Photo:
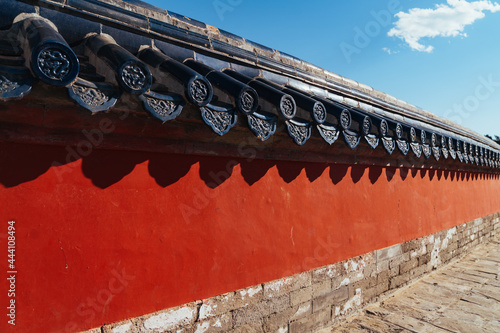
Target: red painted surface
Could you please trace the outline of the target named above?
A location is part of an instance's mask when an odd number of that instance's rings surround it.
[[[10,327],[4,313],[0,325],[0,332],[61,332],[83,330],[264,282],[345,259],[451,227],[500,210],[499,176],[426,170],[422,171],[267,161],[95,150],[87,157],[59,167],[51,166],[54,161],[64,162],[68,151],[60,147],[1,143],[0,148],[0,244],[4,275],[7,270],[6,237],[8,220],[15,220],[17,233],[16,328]],[[6,283],[4,278],[0,299],[6,313]]]

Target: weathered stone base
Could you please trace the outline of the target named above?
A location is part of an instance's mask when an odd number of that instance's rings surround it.
[[[347,318],[339,324],[322,329],[314,333],[367,333],[371,332],[392,333],[428,332],[437,333],[463,332],[472,333],[480,333],[487,332],[496,333],[500,332],[500,264],[500,242],[493,240],[473,249],[471,253],[435,271],[425,275],[407,287],[399,289],[392,295],[368,306],[358,313]]]
[[[499,236],[500,212],[450,229],[407,242],[376,251],[327,266],[222,295],[136,318],[90,331],[94,333],[171,332],[280,332],[303,333],[330,326],[354,312],[412,282],[433,270],[469,253],[475,247]]]

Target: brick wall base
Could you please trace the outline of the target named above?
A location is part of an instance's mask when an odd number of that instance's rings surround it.
[[[184,332],[189,333],[214,332],[278,332],[303,333],[330,326],[356,311],[393,293],[396,289],[413,282],[427,273],[467,254],[478,245],[500,236],[500,212],[437,233],[369,253],[340,262],[295,275],[169,309],[89,331],[88,333]]]

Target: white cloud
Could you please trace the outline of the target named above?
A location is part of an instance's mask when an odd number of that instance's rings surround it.
[[[390,55],[399,53],[399,51],[394,51],[389,48],[385,47],[383,47],[382,50],[388,54]]]
[[[395,36],[405,41],[414,50],[425,52],[430,52],[434,49],[432,45],[425,46],[419,42],[421,38],[428,37],[434,38],[440,36],[445,37],[468,36],[463,31],[466,26],[471,24],[475,21],[484,17],[486,11],[493,12],[500,11],[500,5],[487,0],[468,2],[465,0],[447,0],[447,4],[436,5],[436,9],[424,9],[416,8],[410,9],[408,13],[400,12],[395,15],[398,19],[394,24],[395,26],[388,32],[388,36]]]

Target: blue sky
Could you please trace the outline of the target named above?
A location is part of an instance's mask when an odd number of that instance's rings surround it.
[[[365,0],[317,0],[313,1],[293,0],[180,0],[160,1],[150,0],[149,3],[204,22],[281,51],[288,53],[336,73],[371,86],[438,115],[459,123],[481,134],[500,135],[500,33],[500,2],[481,0],[385,0],[381,1]]]

